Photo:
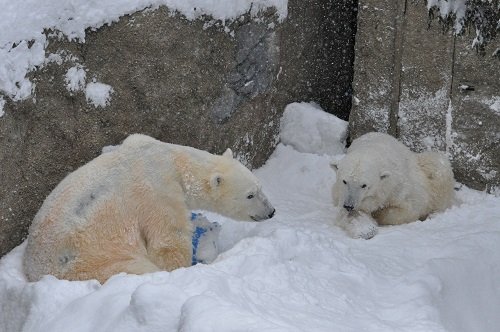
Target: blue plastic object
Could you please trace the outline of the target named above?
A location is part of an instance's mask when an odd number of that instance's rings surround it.
[[[192,246],[193,250],[192,257],[192,265],[194,265],[198,263],[197,257],[196,256],[199,243],[199,241],[202,235],[207,232],[207,230],[201,227],[196,227],[193,233],[192,240]],[[191,213],[191,221],[194,221],[197,217],[201,215],[202,214]]]

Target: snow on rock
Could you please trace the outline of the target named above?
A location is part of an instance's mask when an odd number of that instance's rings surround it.
[[[466,0],[427,0],[427,7],[429,10],[434,7],[437,8],[442,18],[445,19],[453,15],[455,20],[454,29],[456,33],[460,33],[462,31],[467,7],[466,6]]]
[[[487,105],[488,104],[490,109],[496,113],[500,115],[500,96],[497,96],[487,101]]]
[[[173,12],[177,12],[183,15],[188,19],[193,20],[205,15],[212,16],[214,20],[231,21],[248,12],[253,16],[270,7],[276,7],[278,18],[282,21],[287,15],[287,0],[131,0],[104,1],[94,0],[52,0],[44,1],[42,6],[38,0],[0,0],[0,66],[0,92],[15,100],[22,100],[30,97],[33,87],[31,82],[26,77],[28,72],[43,65],[45,61],[45,49],[47,42],[45,31],[49,30],[58,31],[54,35],[72,40],[85,41],[85,29],[90,28],[94,30],[104,25],[118,21],[121,16],[127,15],[149,8],[155,8],[162,5],[166,6]]]
[[[41,35],[30,47],[28,42],[24,41],[19,42],[14,46],[10,44],[5,46],[3,42],[0,42],[0,92],[6,95],[15,101],[26,99],[30,96],[34,86],[30,80],[26,76],[27,73],[43,63],[45,58],[44,45],[46,40],[44,35]],[[2,19],[0,14],[0,37],[5,33],[2,27]],[[16,15],[12,16],[15,20]],[[5,11],[0,11],[2,14]]]
[[[0,118],[3,117],[4,113],[5,115],[4,109],[5,103],[6,103],[4,99],[1,97],[0,98]]]
[[[347,122],[340,119],[321,110],[320,107],[313,103],[302,103],[290,103],[285,109],[280,125],[281,132],[280,137],[281,142],[285,145],[290,145],[300,152],[334,155],[343,153],[347,131]]]
[[[111,86],[103,83],[97,82],[90,82],[85,88],[85,96],[88,103],[90,103],[95,107],[104,107],[110,103],[111,95],[114,91]]]
[[[279,144],[267,163],[255,172],[278,213],[272,220],[260,223],[238,222],[207,212],[206,217],[221,224],[220,241],[221,253],[211,265],[201,264],[168,272],[159,272],[139,276],[118,274],[102,285],[95,281],[70,282],[47,276],[38,282],[28,283],[23,274],[21,262],[25,244],[20,245],[0,260],[0,331],[55,332],[78,331],[181,331],[185,332],[226,331],[302,331],[329,332],[333,331],[412,332],[470,331],[495,332],[500,330],[500,277],[500,197],[463,188],[458,193],[460,203],[442,213],[433,215],[425,221],[390,227],[380,227],[378,235],[371,240],[351,239],[333,222],[337,211],[332,205],[330,192],[336,176],[329,164],[332,157],[322,153],[300,152],[290,145]],[[307,137],[309,118],[303,118],[303,126],[297,125],[296,137]]]
[[[85,70],[82,65],[76,65],[70,68],[69,68],[67,72],[65,77],[65,81],[67,84],[67,90],[74,93],[83,90],[85,87],[86,74]]]
[[[441,114],[436,110],[443,109],[448,109],[448,113],[451,117],[450,101],[447,89],[444,87],[434,92],[429,92],[422,89],[416,89],[412,91],[403,91],[400,99],[398,117],[398,125],[402,142],[407,146],[414,151],[435,150],[445,150],[447,145],[447,137],[442,135],[442,124],[437,125],[441,119]],[[446,122],[447,129],[451,130],[452,119],[446,118],[446,121],[450,120],[450,122]],[[415,94],[418,98],[414,98]]]

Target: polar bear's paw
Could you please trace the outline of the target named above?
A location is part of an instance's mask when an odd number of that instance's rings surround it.
[[[353,238],[359,238],[367,240],[373,238],[378,232],[378,225],[374,219],[370,216],[366,214],[362,213],[357,213],[356,215],[348,217],[345,221],[344,227],[349,236]]]

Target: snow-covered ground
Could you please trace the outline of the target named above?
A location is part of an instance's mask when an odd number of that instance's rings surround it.
[[[176,331],[193,332],[216,331],[287,331],[413,331],[470,331],[486,332],[500,331],[500,198],[465,188],[457,192],[461,203],[422,222],[384,228],[371,240],[350,239],[334,222],[335,210],[331,203],[330,190],[336,176],[329,166],[332,156],[324,153],[323,140],[345,130],[345,123],[307,104],[292,104],[286,111],[283,131],[286,135],[287,146],[281,143],[265,165],[255,172],[278,213],[272,220],[260,223],[237,222],[207,212],[209,219],[222,223],[220,238],[221,253],[214,263],[147,275],[116,275],[102,285],[95,281],[71,282],[48,276],[35,283],[27,283],[20,266],[24,245],[18,247],[0,260],[0,331],[38,331],[42,332],[89,331]],[[339,134],[337,141],[330,141],[333,150],[343,147]],[[307,122],[302,115],[308,111]],[[307,137],[312,144],[303,141]]]

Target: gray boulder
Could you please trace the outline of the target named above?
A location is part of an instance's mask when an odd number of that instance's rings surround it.
[[[23,241],[33,217],[50,191],[69,173],[99,155],[104,146],[118,144],[131,133],[144,133],[166,142],[187,145],[217,153],[231,147],[238,158],[251,168],[262,166],[277,144],[279,120],[286,104],[297,101],[315,101],[328,110],[345,116],[349,113],[355,21],[354,1],[309,1],[289,0],[288,18],[279,23],[271,9],[255,19],[244,16],[226,26],[227,33],[221,23],[209,19],[190,21],[163,8],[122,17],[119,22],[87,33],[85,43],[50,40],[46,55],[55,54],[51,58],[60,60],[60,64],[53,62],[32,73],[31,78],[36,85],[34,98],[19,102],[8,101],[4,108],[5,114],[0,120],[0,257]],[[107,106],[101,107],[88,102],[84,90],[68,89],[67,73],[71,68],[85,70],[85,85],[94,81],[109,85],[113,89]],[[352,6],[341,15],[344,6]]]

